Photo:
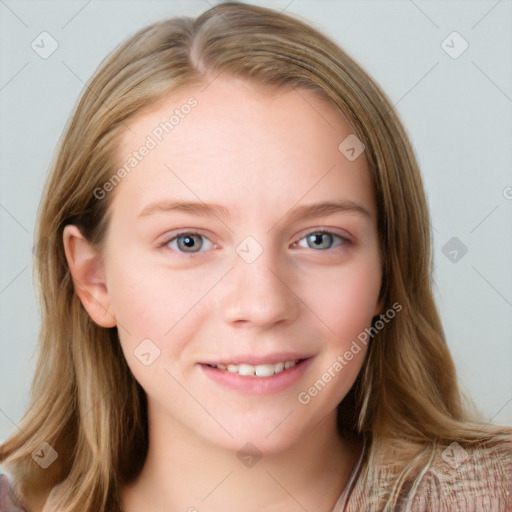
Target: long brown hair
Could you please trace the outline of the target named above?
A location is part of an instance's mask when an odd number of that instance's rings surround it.
[[[32,388],[31,403],[16,433],[0,447],[0,458],[12,472],[19,492],[30,508],[50,494],[61,512],[121,512],[120,490],[140,472],[148,446],[146,397],[123,358],[116,328],[102,328],[92,322],[75,293],[63,250],[62,235],[65,224],[77,224],[92,245],[101,250],[108,224],[112,193],[101,199],[93,193],[116,173],[116,145],[125,121],[177,89],[208,83],[221,73],[276,87],[308,88],[330,101],[349,121],[357,137],[363,141],[375,192],[383,270],[381,296],[384,311],[397,301],[403,307],[399,315],[371,340],[367,357],[354,387],[339,408],[340,431],[364,439],[370,448],[370,460],[376,461],[379,453],[392,449],[394,463],[402,474],[399,483],[419,464],[428,459],[430,447],[437,443],[474,443],[492,435],[467,422],[461,400],[454,365],[447,347],[432,291],[431,237],[427,204],[418,167],[409,140],[389,101],[369,76],[336,44],[300,20],[265,8],[232,2],[215,6],[196,18],[175,18],[147,26],[114,51],[102,64],[85,89],[65,131],[40,204],[36,235],[35,273],[38,278],[42,325],[39,343],[39,359]],[[45,471],[32,460],[31,453],[45,441],[59,454],[57,460]]]

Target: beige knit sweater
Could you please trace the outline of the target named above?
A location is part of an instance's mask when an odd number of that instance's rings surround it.
[[[459,444],[453,443],[448,447],[436,449],[429,462],[410,480],[395,486],[397,482],[396,478],[390,478],[383,466],[369,467],[365,462],[365,453],[363,453],[346,488],[333,512],[507,512],[512,512],[512,438],[508,441],[492,442],[482,446],[464,450]],[[397,498],[395,507],[385,507],[392,496]]]

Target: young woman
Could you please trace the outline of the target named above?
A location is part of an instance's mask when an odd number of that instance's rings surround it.
[[[17,432],[0,447],[0,459],[5,464],[0,489],[0,511],[52,512],[239,511],[511,511],[511,430],[472,422],[465,413],[431,289],[431,246],[427,206],[420,176],[408,139],[388,100],[365,72],[331,41],[297,19],[260,7],[231,3],[216,6],[195,19],[179,18],[160,22],[137,33],[104,62],[85,91],[67,129],[40,205],[37,264],[42,302],[40,353],[30,406]]]

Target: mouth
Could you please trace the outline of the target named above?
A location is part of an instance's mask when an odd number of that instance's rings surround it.
[[[198,364],[205,376],[212,381],[228,390],[247,395],[266,395],[280,392],[297,384],[313,361],[314,356],[285,353],[266,356],[247,355],[231,359],[205,362]]]
[[[267,378],[288,370],[306,360],[304,359],[292,359],[290,360],[280,361],[276,363],[271,363],[254,365],[247,363],[240,363],[236,364],[232,363],[206,364],[206,366],[225,372],[246,377],[260,377]]]

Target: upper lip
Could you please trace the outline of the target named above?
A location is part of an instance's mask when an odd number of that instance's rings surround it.
[[[249,364],[254,366],[266,364],[276,364],[280,362],[305,360],[313,356],[310,354],[291,352],[284,352],[282,353],[276,353],[265,355],[250,354],[242,355],[230,355],[223,358],[217,357],[213,360],[200,361],[200,364],[214,365],[225,364]]]

